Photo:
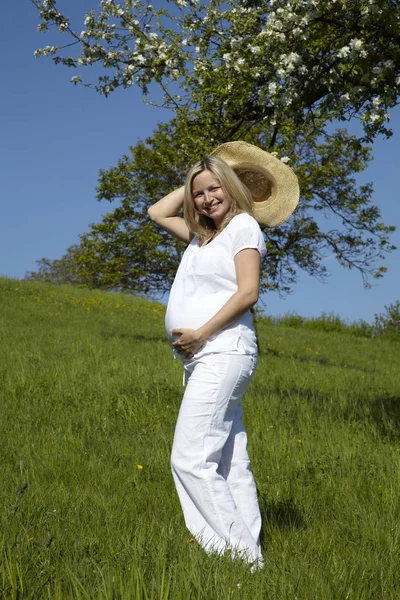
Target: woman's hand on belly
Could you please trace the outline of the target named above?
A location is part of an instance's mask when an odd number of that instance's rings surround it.
[[[180,336],[172,344],[180,354],[184,355],[186,358],[191,359],[196,352],[203,346],[204,340],[200,338],[200,336],[197,330],[186,328],[178,328],[174,329],[171,329],[171,334]]]

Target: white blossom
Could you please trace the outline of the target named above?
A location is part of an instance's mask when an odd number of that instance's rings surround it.
[[[55,54],[59,49],[59,47],[55,46],[46,46],[45,48],[39,49],[34,52],[34,56],[37,58],[41,56],[47,56],[53,54]]]
[[[360,50],[363,44],[363,41],[359,39],[355,38],[354,38],[350,40],[350,46],[353,51],[357,51]]]
[[[235,66],[234,64],[234,69],[239,72],[241,71],[241,67],[245,62],[244,58],[239,58],[236,62]]]
[[[249,50],[254,54],[257,54],[261,52],[261,48],[258,46],[249,46]]]
[[[337,56],[340,58],[344,58],[347,57],[350,53],[350,47],[348,46],[344,46],[337,52]]]
[[[182,44],[183,46],[187,46],[188,45],[188,41],[186,38],[182,40]]]
[[[185,0],[176,0],[177,7],[178,6],[182,8],[187,6],[187,1]]]
[[[269,94],[274,95],[277,91],[278,86],[277,85],[275,82],[273,82],[268,85],[268,90]]]
[[[303,64],[299,66],[298,70],[299,74],[304,75],[308,73],[308,68]]]
[[[287,156],[285,156],[280,159],[281,161],[282,162],[286,164],[292,160]]]
[[[291,63],[295,65],[300,64],[302,61],[300,55],[295,52],[291,52],[288,56],[287,59],[288,63]]]

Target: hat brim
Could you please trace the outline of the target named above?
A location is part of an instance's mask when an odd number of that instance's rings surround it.
[[[297,177],[290,167],[269,153],[254,145],[241,141],[233,141],[221,145],[211,154],[218,156],[226,162],[235,170],[242,181],[249,189],[252,194],[254,205],[254,215],[257,221],[270,227],[274,227],[280,225],[290,217],[298,204],[300,192]],[[264,188],[260,186],[261,193],[259,195],[257,187],[262,179],[264,182]],[[265,192],[266,181],[269,186],[268,193]]]

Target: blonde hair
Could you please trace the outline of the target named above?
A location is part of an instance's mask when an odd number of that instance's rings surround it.
[[[185,221],[190,231],[199,238],[199,243],[202,244],[212,236],[216,229],[214,221],[210,218],[197,212],[193,199],[192,191],[193,181],[196,176],[204,171],[208,171],[212,172],[219,182],[224,193],[230,202],[230,207],[221,225],[221,230],[225,228],[232,218],[236,215],[242,213],[248,213],[253,215],[253,201],[249,190],[240,180],[233,169],[223,160],[215,156],[203,158],[192,167],[188,173],[185,185],[184,198],[184,215]]]

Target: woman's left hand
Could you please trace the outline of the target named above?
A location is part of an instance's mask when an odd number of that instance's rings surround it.
[[[186,358],[191,359],[196,352],[200,349],[204,342],[201,340],[197,331],[192,329],[184,328],[179,329],[172,329],[171,333],[175,335],[179,335],[179,338],[172,343],[172,344],[180,354],[184,355]]]

